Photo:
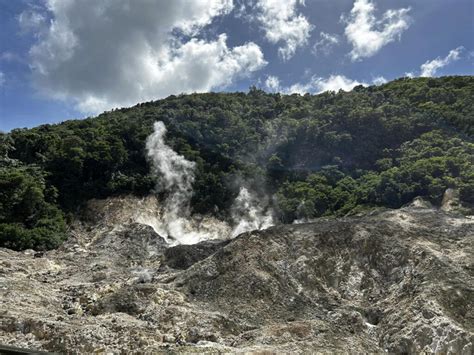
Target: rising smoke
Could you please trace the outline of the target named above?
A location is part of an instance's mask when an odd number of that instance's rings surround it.
[[[163,122],[155,122],[154,131],[147,139],[146,146],[148,156],[152,164],[152,172],[157,180],[157,189],[165,193],[165,199],[162,203],[159,220],[146,222],[171,244],[194,244],[204,240],[213,239],[224,239],[234,237],[241,233],[252,230],[268,228],[273,224],[272,211],[269,207],[268,198],[258,198],[247,188],[241,187],[239,194],[233,204],[231,211],[232,221],[228,223],[208,217],[202,218],[191,216],[190,202],[193,193],[192,186],[194,181],[195,163],[187,160],[176,152],[164,142],[167,130]]]
[[[265,229],[273,225],[274,225],[273,212],[269,206],[268,199],[267,197],[260,198],[256,195],[252,193],[245,187],[241,187],[238,195],[233,204],[231,210],[233,223],[232,238],[246,231]]]

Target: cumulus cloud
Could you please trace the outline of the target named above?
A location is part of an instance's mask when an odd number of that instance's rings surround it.
[[[313,47],[313,54],[315,55],[319,55],[320,53],[324,55],[329,55],[332,50],[334,46],[338,45],[340,43],[339,36],[335,34],[329,34],[321,31],[320,36],[320,40],[316,42],[314,46]]]
[[[451,63],[460,59],[460,55],[464,48],[463,47],[459,47],[450,51],[448,55],[444,58],[438,57],[434,60],[428,61],[421,65],[421,72],[420,76],[425,77],[430,77],[434,76],[439,69]]]
[[[388,10],[382,15],[381,19],[377,19],[374,14],[375,10],[375,5],[369,0],[356,0],[348,17],[343,17],[342,20],[346,23],[345,32],[346,37],[353,48],[350,54],[352,60],[354,61],[373,56],[382,48],[386,45],[400,38],[402,33],[409,28],[411,20],[408,14],[411,8],[392,9]]]
[[[270,75],[265,82],[265,88],[269,91],[277,92],[278,91],[287,94],[291,94],[296,93],[300,94],[311,93],[315,93],[315,94],[327,91],[337,91],[341,90],[348,91],[352,90],[355,86],[362,85],[366,85],[368,84],[350,79],[343,75],[331,75],[326,78],[314,76],[308,81],[304,83],[297,83],[287,87],[281,86],[278,78]]]
[[[228,14],[233,8],[232,0],[203,0],[197,1],[177,0],[169,1],[119,0],[100,2],[93,0],[47,0],[47,7],[52,20],[46,24],[36,44],[30,49],[31,65],[35,83],[43,92],[55,98],[76,100],[78,109],[84,112],[95,113],[111,108],[164,97],[171,94],[207,91],[228,85],[238,78],[248,75],[266,65],[261,49],[253,41],[234,47],[228,47],[226,34],[221,34],[212,40],[199,37],[205,26],[211,24],[216,17]]]
[[[259,21],[263,30],[264,30],[266,39],[272,44],[282,43],[278,50],[280,57],[285,61],[291,58],[299,47],[306,45],[310,36],[310,33],[313,27],[309,22],[306,17],[297,12],[297,7],[299,4],[304,5],[304,1],[300,0],[258,0],[253,8],[258,14],[253,17]]]

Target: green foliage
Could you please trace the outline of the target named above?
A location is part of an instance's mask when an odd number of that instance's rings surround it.
[[[453,138],[439,131],[434,130],[402,145],[396,152],[398,156],[395,160],[395,165],[385,163],[386,169],[379,172],[373,171],[367,171],[356,179],[352,178],[333,168],[324,168],[318,173],[309,175],[305,181],[285,182],[278,192],[278,196],[284,220],[292,220],[296,218],[312,218],[330,214],[343,214],[360,205],[381,206],[396,208],[411,201],[415,196],[424,196],[435,203],[439,203],[445,190],[449,188],[456,188],[460,190],[462,200],[469,203],[474,201],[473,187],[474,165],[474,145],[459,138]],[[377,166],[381,166],[378,159]]]
[[[65,224],[62,212],[53,204],[56,193],[54,188],[47,189],[45,184],[44,175],[38,168],[31,166],[27,167],[11,165],[0,167],[0,246],[18,250],[33,248],[39,250],[51,249],[58,246],[65,237]]]
[[[135,107],[107,112],[97,117],[28,129],[18,129],[0,137],[0,160],[9,165],[3,179],[23,186],[18,193],[29,193],[31,202],[18,208],[14,213],[2,218],[10,227],[9,235],[17,235],[20,240],[31,240],[21,231],[39,227],[28,224],[33,206],[41,205],[42,198],[51,209],[57,204],[64,212],[76,212],[89,198],[100,198],[122,193],[147,194],[154,186],[145,150],[145,143],[155,121],[164,121],[169,131],[166,141],[178,152],[196,163],[196,174],[192,204],[194,212],[224,215],[238,192],[236,181],[252,182],[276,195],[282,221],[336,214],[340,215],[372,206],[399,207],[420,194],[438,203],[447,187],[459,188],[462,201],[474,204],[473,145],[474,77],[459,77],[400,79],[381,86],[359,87],[351,92],[328,92],[318,95],[290,95],[268,94],[254,87],[247,93],[199,94],[171,96],[163,100],[139,104]],[[41,177],[26,169],[31,165],[42,171]],[[9,196],[8,206],[15,203],[17,194]],[[57,191],[57,199],[49,197],[47,191]]]

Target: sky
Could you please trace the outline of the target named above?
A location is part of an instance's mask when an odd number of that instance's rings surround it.
[[[377,85],[401,77],[430,77],[474,74],[474,0],[159,0],[0,0],[0,131],[93,116],[104,111],[183,93],[218,91],[247,91],[251,85],[270,92],[295,93],[317,93],[329,90],[350,90],[357,85]]]

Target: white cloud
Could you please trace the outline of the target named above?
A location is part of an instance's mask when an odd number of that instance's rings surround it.
[[[320,36],[320,40],[316,42],[314,46],[313,47],[313,54],[315,55],[319,55],[319,53],[323,54],[324,55],[329,55],[333,47],[339,44],[340,43],[339,36],[335,34],[329,34],[321,31]]]
[[[420,76],[425,77],[431,77],[436,74],[437,70],[453,62],[458,60],[463,49],[463,47],[459,47],[450,51],[448,55],[444,58],[438,57],[434,60],[428,61],[421,65],[421,72]]]
[[[226,35],[222,34],[212,40],[197,39],[197,35],[218,16],[228,14],[233,8],[232,0],[202,0],[198,1],[176,0],[171,1],[119,0],[100,2],[93,0],[48,0],[47,5],[53,19],[47,24],[36,44],[30,49],[31,65],[36,86],[45,93],[55,98],[76,100],[78,109],[84,112],[93,113],[119,106],[125,106],[178,93],[202,92],[229,85],[239,77],[246,76],[266,65],[261,49],[252,41],[229,49]]]
[[[271,92],[277,92],[281,91],[279,78],[275,76],[268,76],[266,80],[265,79],[265,84],[264,84],[266,89]]]
[[[357,81],[358,80],[353,80],[348,78],[343,75],[332,75],[328,78],[312,78],[311,85],[315,88],[315,92],[334,91],[338,91],[342,89],[344,91],[350,91],[356,86],[365,84]]]
[[[375,77],[372,81],[372,84],[377,85],[381,85],[387,83],[387,79],[386,79],[382,76],[377,76],[379,77]]]
[[[253,17],[260,21],[261,26],[265,32],[265,37],[269,42],[274,44],[279,43],[284,43],[278,50],[279,54],[284,61],[289,60],[295,53],[298,48],[307,44],[313,26],[308,21],[306,17],[298,13],[297,8],[298,4],[304,5],[304,1],[300,0],[258,0],[254,9],[259,13]]]
[[[333,91],[338,92],[339,90],[350,91],[356,86],[362,85],[365,86],[371,85],[368,83],[350,79],[343,75],[331,75],[325,78],[322,77],[312,76],[310,80],[304,83],[297,83],[288,87],[282,86],[278,77],[274,76],[268,76],[264,83],[264,88],[270,92],[280,92],[284,94],[291,94],[295,93],[302,94],[309,93],[316,94],[328,91]],[[373,79],[371,84],[375,85],[381,85],[387,83],[387,80],[382,76],[378,76]]]
[[[0,73],[0,87],[2,87],[5,83],[6,79],[5,81],[5,76],[3,72],[1,70]]]
[[[352,90],[355,86],[362,85],[368,85],[365,83],[350,79],[343,75],[330,75],[329,77],[325,78],[313,76],[307,83],[297,83],[287,87],[282,87],[278,78],[270,75],[265,82],[266,89],[270,91],[278,91],[287,94],[291,94],[296,93],[300,94],[311,93],[319,93],[327,91],[337,91],[341,90],[348,91]]]
[[[356,0],[349,16],[343,19],[346,23],[345,34],[347,39],[353,48],[350,54],[352,60],[354,61],[373,56],[384,46],[400,38],[402,33],[410,26],[411,19],[408,14],[411,8],[391,9],[386,11],[379,20],[374,16],[375,6],[371,0]]]
[[[22,12],[18,17],[18,21],[20,28],[22,32],[31,32],[36,30],[44,24],[46,20],[45,16],[36,8],[30,8]]]

